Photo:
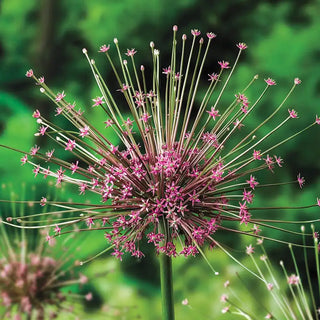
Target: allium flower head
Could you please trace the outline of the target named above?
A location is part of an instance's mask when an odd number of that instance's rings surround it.
[[[32,77],[33,75],[33,71],[34,70],[30,69],[26,72],[26,77]]]
[[[63,182],[77,185],[80,195],[95,194],[98,198],[96,205],[74,204],[66,221],[60,225],[62,234],[71,225],[75,223],[91,229],[98,228],[106,231],[106,237],[114,251],[112,255],[121,260],[125,251],[140,259],[143,255],[140,249],[140,241],[144,237],[155,246],[156,251],[174,257],[180,254],[195,256],[205,242],[212,246],[219,245],[216,233],[237,230],[237,225],[248,226],[248,231],[242,233],[255,235],[268,225],[252,214],[250,208],[254,198],[254,189],[260,185],[253,173],[260,170],[275,170],[276,165],[281,166],[280,156],[269,156],[272,149],[282,144],[283,138],[275,145],[268,139],[294,115],[280,114],[282,103],[263,123],[240,138],[238,129],[242,127],[241,134],[245,129],[245,124],[253,109],[275,82],[268,77],[265,87],[257,100],[251,102],[246,92],[248,87],[253,86],[258,77],[254,75],[249,84],[245,84],[229,97],[229,105],[224,105],[220,101],[246,45],[242,43],[238,44],[239,49],[233,63],[220,61],[216,67],[219,73],[209,74],[209,81],[205,82],[205,94],[198,92],[201,77],[206,78],[204,67],[214,34],[210,33],[206,40],[196,43],[196,38],[201,32],[195,28],[192,32],[190,51],[186,52],[185,46],[186,36],[182,40],[181,56],[177,54],[179,45],[175,29],[171,62],[162,62],[160,52],[152,41],[150,45],[153,68],[142,67],[139,75],[135,63],[135,49],[124,51],[120,49],[118,41],[114,41],[114,47],[107,50],[101,48],[110,63],[113,56],[120,56],[121,67],[118,71],[111,62],[111,67],[118,82],[118,89],[112,93],[98,71],[97,67],[88,56],[87,50],[83,50],[101,93],[101,97],[94,98],[94,106],[104,109],[106,118],[100,120],[120,138],[119,146],[113,145],[106,134],[100,131],[79,112],[70,107],[64,92],[54,95],[47,86],[40,85],[42,90],[61,111],[59,115],[67,118],[74,127],[74,133],[62,130],[37,113],[42,126],[40,132],[55,139],[68,156],[72,154],[73,162],[69,163],[59,158],[48,158],[45,153],[27,154],[22,163],[32,164],[35,175],[41,174],[55,178],[57,185]],[[258,129],[276,115],[279,124],[263,136]],[[192,57],[200,55],[196,66],[192,65]],[[132,58],[123,65],[123,54],[128,55]],[[54,162],[50,168],[45,167],[45,162]],[[214,91],[218,91],[217,98],[212,99]],[[130,117],[124,116],[124,111],[130,111]],[[46,208],[55,203],[47,201]],[[127,108],[121,109],[125,101]]]
[[[20,233],[7,226],[11,224],[12,219],[9,215],[5,220],[5,209],[1,212],[0,225],[0,306],[5,307],[5,319],[22,319],[21,316],[26,315],[28,319],[52,319],[56,317],[58,313],[67,313],[72,310],[77,303],[73,298],[66,293],[66,289],[71,285],[77,284],[81,286],[88,282],[88,278],[82,274],[75,271],[71,271],[72,264],[71,260],[72,254],[68,257],[64,254],[59,253],[60,258],[56,258],[53,254],[51,246],[55,244],[56,240],[49,236],[45,237],[47,232],[44,228],[38,233],[33,233],[33,239],[32,244],[28,242],[25,230]],[[43,197],[37,205],[44,206],[47,199]],[[36,205],[32,202],[27,201],[29,208]],[[2,195],[6,190],[6,186],[2,185]],[[49,243],[44,243],[47,239]],[[14,206],[13,202],[10,207]]]
[[[270,86],[276,85],[276,84],[275,80],[274,80],[270,78],[269,78],[264,81]]]
[[[104,45],[101,46],[99,50],[99,52],[106,52],[110,49],[110,45],[108,45],[108,46],[104,44]]]
[[[243,50],[247,49],[247,45],[244,43],[238,43],[237,46],[239,49]]]

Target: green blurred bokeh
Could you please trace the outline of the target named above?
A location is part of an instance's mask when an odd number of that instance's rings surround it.
[[[320,1],[276,1],[236,0],[224,1],[186,0],[125,0],[119,1],[85,0],[3,0],[0,5],[0,143],[27,151],[36,143],[45,149],[51,142],[38,139],[33,135],[37,129],[31,112],[36,108],[49,119],[55,121],[53,107],[25,77],[25,72],[30,68],[34,69],[37,75],[45,75],[46,81],[54,91],[65,91],[78,106],[84,108],[90,121],[102,126],[101,116],[89,108],[91,101],[98,93],[89,68],[81,50],[85,47],[96,61],[108,82],[114,81],[102,57],[97,52],[100,45],[111,43],[116,36],[123,51],[128,48],[137,48],[137,63],[150,63],[149,42],[153,40],[161,52],[162,67],[169,65],[172,26],[177,23],[180,33],[190,34],[191,28],[198,28],[203,32],[212,31],[218,35],[209,57],[204,75],[217,70],[217,61],[223,60],[234,61],[236,54],[235,44],[242,40],[249,45],[225,95],[227,103],[256,73],[262,78],[273,77],[278,85],[269,92],[247,125],[253,127],[279,105],[292,84],[294,77],[300,77],[303,82],[286,104],[285,110],[293,107],[299,112],[299,120],[290,122],[278,137],[290,135],[314,121],[316,113],[320,114],[319,106],[320,72],[319,57]],[[157,260],[150,251],[149,256],[140,262],[127,258],[120,264],[106,254],[89,264],[85,269],[91,277],[95,298],[91,304],[86,306],[88,313],[82,319],[93,319],[103,312],[107,319],[160,319],[161,310]],[[269,174],[263,177],[266,182],[294,180],[299,171],[306,179],[306,185],[302,193],[296,185],[257,194],[256,206],[313,204],[320,193],[320,167],[319,128],[314,128],[281,147],[280,152],[286,166],[280,171],[281,176]],[[203,259],[189,259],[179,258],[174,263],[177,319],[231,319],[231,315],[221,315],[219,297],[223,290],[224,277],[215,277]],[[1,148],[0,165],[1,184],[20,185],[23,181],[29,186],[37,184],[40,191],[44,183],[40,177],[34,178],[31,169],[20,165],[20,155]],[[75,239],[79,244],[79,259],[92,256],[105,247],[104,235],[91,233],[85,242],[80,233]],[[218,251],[208,253],[208,258],[217,270],[229,275],[239,268],[224,254]],[[228,235],[223,241],[235,255],[242,253],[249,240]],[[283,248],[271,244],[270,248],[277,261],[284,255]],[[29,188],[26,196],[38,200],[44,195],[39,192],[34,193]],[[182,306],[181,301],[188,297],[192,308]],[[253,100],[258,94],[254,91],[249,91],[248,96]],[[73,197],[72,193],[65,193],[65,199]],[[309,210],[303,218],[308,219]],[[264,134],[271,128],[266,127]],[[243,299],[249,299],[245,293]]]

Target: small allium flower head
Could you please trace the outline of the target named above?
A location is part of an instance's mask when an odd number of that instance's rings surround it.
[[[302,178],[300,172],[297,177],[297,180],[300,188],[302,188],[305,183],[305,180],[303,176]]]
[[[104,52],[105,53],[110,49],[110,45],[108,45],[108,46],[104,44],[105,45],[103,45],[99,48],[99,52]]]
[[[92,101],[106,112],[105,118],[100,121],[120,140],[116,146],[109,141],[109,134],[101,132],[80,113],[68,103],[63,92],[55,96],[47,89],[47,94],[58,108],[57,112],[67,118],[75,128],[71,130],[63,130],[41,117],[41,126],[49,129],[43,130],[43,134],[55,139],[60,147],[72,154],[72,160],[68,162],[56,156],[49,158],[38,151],[34,156],[27,152],[22,153],[33,159],[20,161],[33,165],[33,174],[54,177],[58,186],[64,182],[74,184],[81,195],[92,193],[99,197],[97,206],[88,207],[77,203],[67,205],[73,218],[72,222],[64,221],[63,228],[71,227],[74,223],[85,228],[106,230],[105,237],[113,249],[112,255],[121,261],[125,252],[141,259],[140,241],[144,238],[155,247],[156,252],[173,257],[180,255],[193,256],[201,252],[200,247],[206,243],[212,246],[220,246],[216,237],[220,232],[233,231],[240,225],[248,227],[242,233],[255,237],[267,226],[254,210],[251,214],[250,206],[255,201],[254,192],[259,184],[253,173],[260,170],[276,170],[282,163],[280,156],[270,156],[275,144],[267,138],[287,122],[288,116],[274,129],[265,136],[256,134],[260,126],[248,133],[246,138],[239,137],[239,127],[242,133],[247,129],[245,123],[257,101],[250,101],[243,90],[246,84],[230,96],[230,108],[219,101],[246,45],[240,42],[235,62],[232,66],[226,60],[219,61],[220,73],[210,73],[205,95],[198,93],[198,85],[189,87],[193,77],[194,46],[207,46],[200,55],[198,80],[204,72],[203,66],[215,34],[211,33],[197,45],[195,39],[201,32],[193,28],[189,54],[189,58],[179,57],[180,47],[175,30],[172,61],[160,65],[159,50],[154,48],[154,42],[150,43],[153,68],[150,72],[152,87],[140,82],[140,75],[131,75],[129,70],[137,70],[133,57],[135,49],[124,51],[124,55],[131,56],[126,65],[115,71],[119,89],[113,93],[94,66],[92,71],[101,93]],[[114,40],[121,64],[123,60],[118,40]],[[267,78],[265,89],[275,84],[274,80]],[[123,101],[128,104],[129,116],[124,114]],[[247,254],[252,254],[254,249],[251,245],[247,248]],[[51,168],[44,166],[41,162],[52,162]],[[57,232],[51,230],[50,237],[57,237]],[[142,79],[148,76],[142,68]],[[249,86],[254,85],[256,81],[251,80]],[[85,53],[89,64],[91,58]],[[111,63],[113,57],[107,56]],[[220,90],[217,96],[215,90]]]
[[[41,116],[39,110],[38,109],[34,111],[32,117],[35,118],[39,118]]]
[[[215,35],[213,32],[209,32],[206,34],[209,39],[212,39],[216,37],[216,33]]]
[[[32,77],[33,75],[34,74],[32,69],[29,69],[26,73],[26,77]]]
[[[272,78],[268,78],[264,80],[266,81],[264,82],[266,82],[268,86],[272,86],[277,84],[276,83],[275,80],[271,79]]]
[[[294,274],[293,274],[287,278],[289,279],[287,280],[289,285],[296,285],[296,286],[298,285],[300,281],[299,276],[298,276]]]
[[[225,294],[223,294],[220,299],[221,302],[227,302],[228,300],[228,296]]]
[[[93,107],[101,105],[105,103],[103,100],[103,97],[97,97],[91,100],[94,101]]]
[[[221,69],[226,69],[230,68],[229,63],[230,62],[224,61],[219,61],[218,64],[220,65]]]
[[[132,57],[138,52],[134,49],[130,49],[132,50],[128,49],[127,48],[127,52],[125,54],[128,56]]]
[[[219,76],[218,74],[214,73],[210,74],[208,74],[209,78],[208,80],[210,81],[214,81],[218,80]]]
[[[297,112],[293,109],[290,110],[288,109],[289,114],[290,118],[297,118]]]
[[[40,205],[43,206],[45,206],[47,201],[47,198],[46,197],[42,197],[40,201]]]
[[[298,78],[295,78],[294,80],[294,84],[299,85],[301,82],[302,81]]]
[[[191,32],[192,35],[195,36],[195,37],[200,35],[201,34],[200,30],[196,29],[192,29]]]
[[[40,83],[44,83],[45,82],[45,78],[43,77],[39,77],[38,80]]]
[[[240,50],[244,50],[247,49],[247,45],[244,43],[238,43],[237,46]]]
[[[82,274],[78,274],[78,270],[69,270],[72,266],[71,260],[72,256],[67,250],[61,259],[55,257],[51,248],[45,242],[44,234],[47,230],[43,229],[37,233],[33,233],[32,244],[28,243],[27,238],[18,232],[12,232],[11,216],[7,221],[3,221],[0,217],[0,224],[6,224],[0,226],[1,249],[0,256],[0,300],[1,310],[5,311],[6,315],[5,319],[26,319],[23,317],[38,319],[51,319],[49,315],[54,311],[66,316],[65,313],[69,313],[70,307],[79,303],[66,293],[69,285],[77,285],[81,286],[88,282],[88,278]],[[47,200],[44,196],[40,201],[35,202],[41,205],[46,204]],[[8,210],[12,210],[5,207],[1,215],[13,213]],[[62,245],[70,246],[69,242],[63,241]],[[33,206],[33,202],[28,202],[29,206]],[[17,198],[16,193],[11,196]],[[1,189],[3,195],[5,190]]]
[[[55,97],[56,102],[59,102],[65,98],[66,95],[63,90],[62,92],[57,94],[56,99]]]
[[[250,255],[254,253],[254,247],[252,247],[251,243],[250,245],[246,247],[246,254]]]
[[[229,306],[228,306],[226,307],[225,307],[220,311],[224,314],[226,313],[229,312],[230,308]]]
[[[270,292],[274,287],[274,285],[272,283],[268,283],[267,286],[267,288]]]

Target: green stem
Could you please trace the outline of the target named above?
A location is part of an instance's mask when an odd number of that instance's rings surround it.
[[[162,313],[163,311],[162,318],[164,320],[174,320],[174,313],[173,292],[172,269],[172,264],[171,257],[170,257],[165,254],[161,253],[159,256],[160,262],[160,278],[161,284],[162,306]]]

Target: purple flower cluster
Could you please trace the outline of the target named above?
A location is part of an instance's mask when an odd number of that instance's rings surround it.
[[[99,51],[105,54],[116,76],[119,86],[118,92],[112,93],[98,71],[94,61],[89,59],[86,48],[83,52],[87,58],[101,93],[99,97],[94,98],[94,107],[102,108],[106,113],[105,125],[120,141],[119,145],[113,145],[106,134],[101,132],[67,101],[65,92],[54,94],[46,84],[35,77],[33,71],[29,70],[26,75],[36,80],[41,92],[50,98],[56,106],[56,114],[66,117],[74,127],[74,132],[66,131],[46,120],[37,109],[33,114],[40,126],[38,135],[46,135],[52,138],[67,152],[72,153],[74,162],[70,163],[55,156],[54,150],[41,153],[37,145],[20,160],[32,165],[34,174],[54,177],[58,185],[63,182],[77,185],[82,196],[90,192],[99,195],[101,201],[94,205],[74,204],[66,221],[59,225],[59,233],[72,224],[86,223],[87,227],[106,230],[105,236],[114,250],[112,254],[121,260],[124,252],[130,252],[132,256],[141,257],[140,242],[144,237],[155,246],[156,251],[172,256],[181,254],[188,256],[197,254],[204,243],[214,246],[218,243],[213,235],[221,230],[237,231],[236,223],[254,227],[245,233],[256,236],[262,223],[257,217],[253,218],[249,207],[254,197],[254,190],[258,183],[253,173],[260,170],[274,170],[275,164],[281,167],[282,159],[270,152],[284,141],[263,148],[259,146],[264,142],[291,118],[297,118],[294,109],[283,115],[281,122],[267,134],[259,136],[256,131],[275,115],[281,119],[280,109],[289,95],[270,117],[246,135],[241,134],[247,118],[268,90],[273,90],[276,81],[267,78],[265,87],[256,101],[250,102],[246,90],[259,78],[255,75],[251,82],[231,98],[229,105],[223,105],[220,101],[241,54],[248,46],[242,42],[238,44],[239,51],[233,65],[223,60],[218,62],[218,72],[210,74],[206,87],[200,92],[198,88],[211,41],[217,36],[208,32],[206,47],[203,54],[204,38],[199,39],[198,55],[195,51],[200,30],[193,30],[190,51],[186,54],[187,35],[182,36],[181,54],[177,54],[177,28],[175,25],[171,64],[160,72],[160,52],[150,43],[153,67],[150,82],[146,81],[145,67],[141,66],[138,74],[134,58],[137,51],[131,48],[125,54],[129,60],[121,60],[121,69],[117,70],[112,62],[110,45],[102,45]],[[121,106],[125,100],[130,116],[125,119]],[[118,57],[122,57],[117,38],[114,42]],[[301,81],[295,78],[290,94]],[[193,56],[199,57],[193,66]],[[217,98],[211,98],[218,89]],[[48,206],[55,203],[42,201]],[[54,166],[47,167],[47,162],[51,162]],[[146,89],[149,82],[152,88]]]

